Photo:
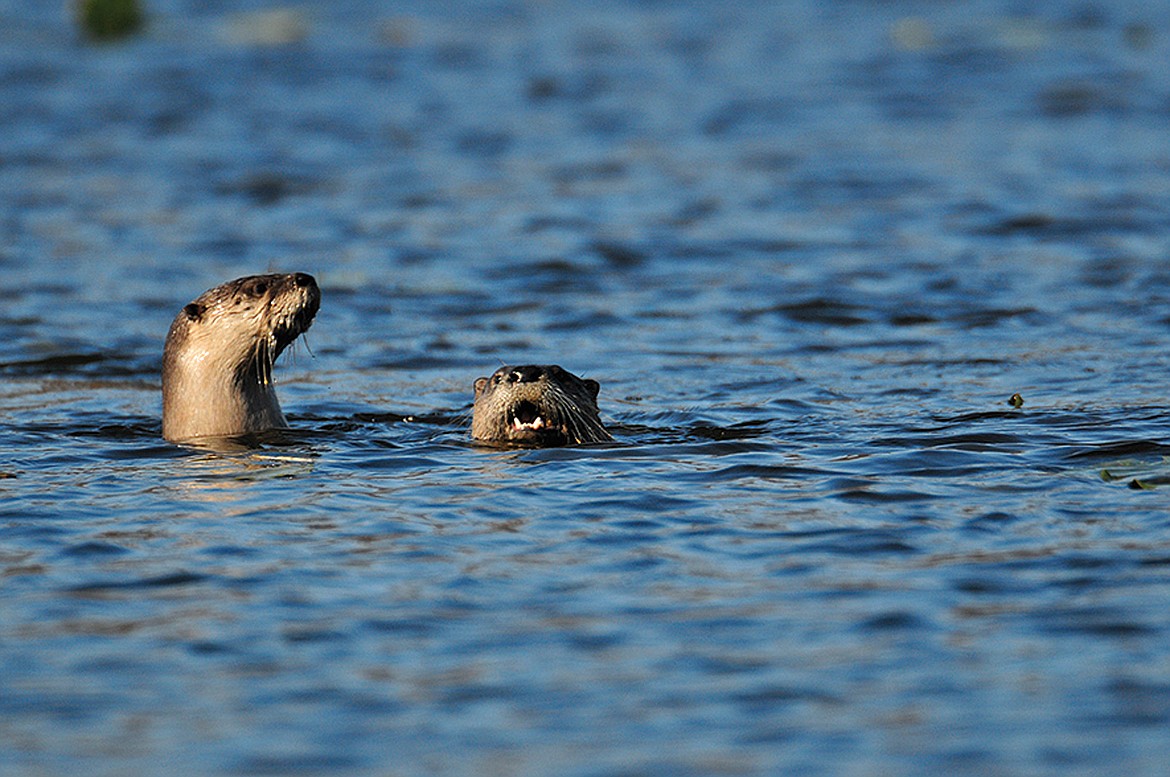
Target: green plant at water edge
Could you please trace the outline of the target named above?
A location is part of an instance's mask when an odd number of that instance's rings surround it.
[[[77,0],[77,18],[84,34],[94,40],[106,41],[127,37],[140,31],[144,22],[144,15],[138,0]]]

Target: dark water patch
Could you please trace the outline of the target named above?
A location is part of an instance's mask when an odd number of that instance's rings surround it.
[[[967,595],[978,596],[987,596],[995,598],[1007,596],[1017,596],[1035,590],[1035,586],[1029,586],[1009,576],[999,575],[984,575],[977,577],[964,577],[954,581],[953,586],[955,590]]]
[[[810,203],[843,202],[886,202],[929,190],[931,186],[929,182],[894,171],[875,171],[852,169],[827,169],[819,168],[803,176],[797,176],[791,185],[794,195]],[[871,216],[872,225],[866,234],[856,236],[858,241],[876,238],[882,222],[889,214],[883,209],[875,211]]]
[[[123,591],[180,588],[197,585],[214,580],[209,575],[186,572],[178,572],[169,574],[142,578],[137,580],[92,582],[69,586],[65,590],[71,593],[88,595],[114,593]]]
[[[238,545],[213,545],[201,549],[201,554],[216,558],[255,558],[262,555],[262,551],[258,548]]]
[[[660,491],[655,491],[630,497],[610,498],[581,501],[578,506],[582,515],[594,515],[598,516],[647,515],[684,513],[702,503],[697,500],[673,497]],[[617,523],[628,528],[661,528],[658,523],[645,522],[645,526],[632,527],[627,523]]]
[[[586,232],[594,227],[593,223],[585,217],[568,214],[531,215],[525,222],[524,231],[531,234],[540,234],[545,232],[562,231],[575,233]]]
[[[696,438],[715,440],[740,440],[758,438],[771,433],[772,422],[763,420],[741,422],[725,427],[700,423],[691,425],[688,429],[689,435]]]
[[[506,295],[489,295],[468,293],[456,299],[446,299],[440,302],[435,313],[447,320],[463,320],[472,312],[477,319],[514,316],[525,313],[540,311],[546,303],[542,300],[529,298],[525,295],[510,296]],[[498,275],[501,280],[517,281],[513,269],[506,270],[496,267],[486,273],[490,278]]]
[[[1140,456],[1148,461],[1155,457],[1164,459],[1170,455],[1170,445],[1152,440],[1119,440],[1095,444],[1090,446],[1074,446],[1063,456],[1067,461],[1077,462],[1102,459],[1107,460],[1115,460],[1123,467],[1127,465],[1122,460],[1126,457]]]
[[[393,635],[396,637],[417,639],[429,637],[436,634],[442,626],[440,622],[430,617],[416,616],[406,616],[402,617],[390,617],[370,619],[362,623],[361,627],[375,633],[381,633]]]
[[[485,274],[489,279],[509,283],[522,282],[526,288],[539,294],[546,293],[552,294],[570,291],[597,291],[600,287],[599,274],[595,266],[566,259],[547,259],[519,266],[513,263],[505,267],[488,270]]]
[[[125,419],[116,423],[101,423],[105,419],[89,418],[79,414],[75,428],[63,430],[66,436],[87,439],[105,440],[112,442],[129,442],[147,440],[160,440],[159,444],[131,451],[123,448],[110,452],[113,456],[122,458],[126,457],[160,455],[165,454],[172,446],[161,444],[161,420],[152,418]],[[94,425],[82,425],[87,421]]]
[[[876,447],[889,447],[903,449],[928,449],[949,448],[957,451],[986,452],[1002,451],[1015,452],[1024,441],[1021,435],[992,432],[934,435],[918,435],[901,437],[879,438],[870,443]]]
[[[952,119],[966,107],[967,102],[964,98],[969,92],[990,86],[993,78],[1007,67],[1010,61],[1003,52],[983,42],[959,38],[939,40],[930,35],[927,27],[918,42],[894,51],[884,49],[874,55],[863,58],[844,69],[843,81],[853,87],[859,88],[890,118],[907,121],[936,121]],[[908,26],[893,27],[904,35]]]
[[[697,472],[687,477],[689,480],[714,483],[719,482],[752,481],[806,481],[812,478],[824,478],[832,472],[804,466],[786,465],[737,464],[715,470]],[[724,450],[721,455],[731,455],[744,452],[740,450]]]
[[[1058,606],[1032,615],[1039,629],[1045,633],[1053,635],[1065,635],[1088,636],[1122,639],[1146,638],[1158,635],[1163,630],[1151,624],[1125,617],[1125,613],[1103,607],[1078,607]]]
[[[1170,722],[1170,683],[1155,681],[1129,676],[1114,677],[1107,683],[1106,690],[1112,700],[1111,709],[1096,722],[1111,725],[1140,726],[1164,726]]]
[[[644,264],[648,257],[646,252],[630,245],[607,241],[596,241],[590,246],[591,250],[612,266],[625,268],[638,266]]]
[[[439,191],[413,191],[400,197],[397,201],[397,205],[403,210],[412,211],[449,207],[453,204],[449,197]],[[438,257],[438,253],[432,250],[413,248],[407,248],[399,251],[399,256],[406,264],[422,264],[432,261]]]
[[[765,713],[807,702],[836,705],[844,701],[836,694],[822,688],[771,684],[760,688],[735,694],[732,698],[734,702],[745,706],[754,714]]]
[[[248,775],[282,775],[342,773],[363,767],[362,760],[354,756],[341,754],[331,750],[319,754],[311,752],[297,755],[282,753],[250,755],[231,765],[230,771],[235,774]]]
[[[801,553],[815,552],[846,556],[897,556],[919,554],[921,549],[905,541],[903,537],[904,532],[862,529],[832,529],[807,532],[794,532],[791,536],[802,539],[817,538],[813,541],[801,541],[798,546]]]
[[[138,360],[137,355],[112,352],[80,352],[56,354],[44,357],[0,363],[0,374],[16,377],[36,377],[91,376],[103,378],[122,377],[139,377],[148,371],[133,363]]]
[[[61,551],[63,555],[79,557],[107,557],[120,555],[130,552],[128,548],[114,543],[97,541],[89,541],[71,545]]]
[[[445,470],[448,465],[438,459],[404,453],[390,456],[381,456],[373,455],[362,457],[351,465],[359,470],[376,471],[413,471],[420,472]]]
[[[599,634],[573,633],[567,637],[567,644],[573,649],[592,654],[604,654],[622,646],[627,642],[626,635],[618,632]]]
[[[210,234],[202,238],[193,244],[192,249],[203,254],[221,256],[230,259],[239,264],[250,264],[260,258],[254,253],[255,247],[245,236],[233,234]]]
[[[1164,209],[1152,208],[1148,202],[1125,197],[1090,202],[1071,212],[1054,213],[1043,211],[1035,211],[1007,214],[992,212],[982,224],[973,224],[968,228],[971,234],[996,237],[1024,237],[1044,241],[1081,241],[1100,236],[1132,234],[1136,235],[1147,234],[1164,227],[1169,219]]]
[[[777,314],[795,323],[804,324],[812,324],[836,327],[855,327],[870,323],[872,319],[870,311],[865,307],[841,300],[824,297],[819,297],[792,303],[786,303],[766,308],[744,311],[742,315],[748,320],[762,315]]]
[[[631,135],[638,129],[634,121],[636,114],[618,109],[608,109],[596,107],[591,107],[579,113],[579,125],[582,132],[587,135],[593,135],[611,142],[616,142],[620,139]]]
[[[241,177],[224,181],[215,185],[216,193],[227,196],[241,196],[258,205],[265,206],[273,206],[291,197],[315,194],[322,188],[323,182],[305,176],[279,171],[261,171],[247,174]]]
[[[405,415],[392,412],[378,411],[367,411],[353,414],[349,420],[363,424],[373,424],[379,426],[387,426],[405,423],[413,423],[444,427],[453,427],[461,425],[467,419],[467,413],[462,411],[440,411]],[[328,418],[314,417],[315,422],[328,421]],[[345,423],[345,420],[334,420],[333,423]]]
[[[723,138],[736,135],[746,131],[755,132],[772,127],[776,127],[791,119],[796,106],[790,100],[779,98],[742,99],[737,98],[722,104],[701,120],[701,131],[708,136]]]
[[[366,366],[374,369],[392,371],[427,371],[448,368],[469,369],[477,364],[479,360],[473,360],[464,355],[412,351],[372,360]]]
[[[480,128],[467,130],[460,134],[455,141],[455,147],[458,152],[472,157],[484,159],[495,159],[505,155],[514,145],[514,140],[511,134],[502,131]]]
[[[869,483],[862,485],[835,491],[837,497],[846,501],[867,504],[889,504],[910,503],[934,500],[940,496],[926,492],[903,489],[899,490],[884,488]]]
[[[342,642],[351,638],[350,634],[335,629],[305,625],[298,625],[285,628],[282,633],[283,640],[292,645]]]
[[[704,199],[690,201],[681,206],[669,219],[667,222],[677,227],[686,227],[693,226],[717,215],[722,207],[722,203],[716,198],[709,197]]]
[[[1035,97],[1036,108],[1041,115],[1056,119],[1074,119],[1096,114],[1110,116],[1123,115],[1140,109],[1142,103],[1143,85],[1134,83],[1132,79],[1123,76],[1115,77],[1102,76],[1093,78],[1060,78],[1042,87]]]
[[[967,328],[985,328],[996,327],[1006,323],[1020,321],[1037,326],[1047,322],[1050,318],[1049,314],[1032,307],[1003,308],[985,307],[971,309],[959,310],[946,318],[950,321],[959,324]]]
[[[187,649],[193,656],[200,657],[227,657],[234,658],[244,654],[238,646],[223,642],[219,642],[207,640],[199,640],[191,643],[187,645]]]
[[[748,440],[714,440],[704,437],[692,438],[684,432],[666,429],[646,429],[616,425],[610,428],[617,441],[617,445],[590,447],[599,454],[619,458],[661,458],[666,461],[687,461],[693,459],[713,459],[744,454],[771,453],[771,446],[765,443]],[[683,477],[703,478],[709,472],[679,474]]]
[[[940,319],[934,315],[923,312],[900,312],[889,315],[888,321],[892,326],[901,327],[911,327],[927,325],[937,323]]]
[[[161,440],[161,422],[156,418],[134,417],[119,417],[98,411],[86,411],[76,410],[62,420],[25,424],[21,431],[32,439],[56,440],[62,443],[72,440],[85,441],[85,448],[75,451],[79,460],[96,458],[118,460],[173,458],[182,454],[180,448]],[[80,388],[86,391],[109,389],[108,385],[91,386],[83,384]],[[117,389],[125,388],[120,384],[114,384]]]
[[[1036,418],[1031,414],[1025,414],[1017,410],[995,410],[991,411],[977,411],[953,416],[941,415],[934,416],[933,420],[945,426],[941,428],[948,428],[953,425],[968,425],[988,421],[999,421],[1022,422]]]
[[[1004,512],[996,511],[991,511],[974,516],[964,521],[962,528],[966,531],[999,533],[1004,526],[1020,520],[1019,516]]]
[[[603,310],[588,310],[581,312],[577,315],[565,315],[559,314],[551,317],[543,329],[550,332],[563,331],[588,331],[603,332],[607,330],[618,330],[625,327],[625,319]]]
[[[1158,567],[1165,566],[1170,567],[1170,555],[1165,556],[1150,556],[1139,559],[1137,563],[1143,566],[1149,566]]]
[[[858,625],[858,630],[870,632],[886,632],[910,630],[917,631],[929,626],[918,614],[906,611],[892,611],[883,613],[867,618]]]
[[[794,238],[775,237],[769,238],[749,238],[737,236],[715,246],[707,246],[705,250],[718,252],[720,247],[732,256],[753,255],[771,258],[788,255],[802,250],[815,249],[831,249],[832,247],[819,243],[809,244]]]
[[[627,176],[629,170],[626,162],[614,159],[600,159],[594,161],[569,164],[557,167],[550,171],[550,176],[553,181],[562,185],[590,183],[615,182]]]

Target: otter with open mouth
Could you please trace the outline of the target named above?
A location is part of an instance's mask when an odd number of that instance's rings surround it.
[[[275,361],[290,344],[310,327],[320,306],[320,290],[311,274],[296,273],[249,276],[230,281],[203,293],[177,314],[167,335],[162,361],[163,437],[173,442],[232,437],[288,426],[277,399],[272,376]]]
[[[606,442],[614,440],[600,421],[597,399],[600,387],[597,381],[578,377],[557,365],[503,366],[489,377],[480,377],[474,383],[474,399],[472,426],[472,437],[477,441],[498,446],[539,447]]]

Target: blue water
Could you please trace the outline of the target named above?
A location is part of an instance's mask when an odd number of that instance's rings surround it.
[[[148,30],[125,43],[85,44],[56,3],[0,2],[0,774],[741,775],[1161,775],[1170,761],[1170,444],[1167,440],[1170,310],[1170,12],[1165,3],[974,3],[344,2],[280,9],[257,2],[151,2]],[[158,373],[166,327],[183,304],[225,279],[268,270],[313,272],[324,291],[317,323],[277,367],[278,392],[294,430],[250,452],[211,455],[161,441]],[[553,363],[601,382],[600,406],[617,445],[500,452],[469,444],[471,382],[504,363]]]

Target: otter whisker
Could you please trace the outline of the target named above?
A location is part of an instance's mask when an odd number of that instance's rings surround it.
[[[275,352],[277,347],[275,335],[268,337],[265,355],[266,358],[265,363],[266,368],[265,372],[266,384],[271,384],[273,380],[272,376],[276,358]]]
[[[579,444],[585,442],[585,436],[579,423],[580,414],[572,405],[563,393],[558,390],[552,394],[552,399],[557,408],[562,419],[562,424],[568,434],[572,436],[574,442]]]
[[[612,440],[613,438],[604,427],[599,418],[594,418],[580,413],[581,420],[590,431],[592,431],[594,436],[602,440]]]
[[[572,427],[578,443],[583,443],[593,439],[608,440],[612,438],[601,424],[599,419],[594,418],[583,412],[574,404],[569,399],[563,392],[558,392],[557,400],[562,410]]]
[[[254,377],[258,385],[264,386],[265,380],[265,373],[264,342],[264,338],[258,338],[253,344],[251,354],[251,368],[250,372]]]
[[[255,357],[257,365],[257,373],[260,384],[266,386],[271,384],[272,378],[272,370],[273,362],[271,350],[272,350],[272,337],[260,337],[257,342],[256,353]]]

